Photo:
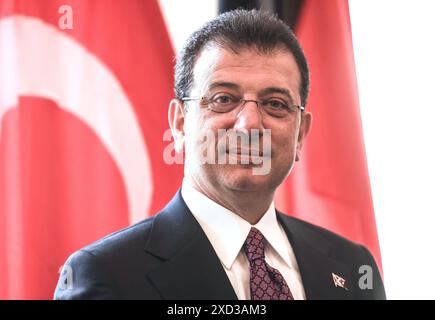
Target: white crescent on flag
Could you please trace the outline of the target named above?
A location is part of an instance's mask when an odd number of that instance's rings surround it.
[[[18,105],[18,98],[23,95],[44,97],[57,102],[60,107],[72,113],[93,129],[114,160],[122,175],[125,185],[129,206],[130,224],[145,218],[151,203],[153,187],[151,166],[146,146],[133,107],[116,77],[96,56],[87,50],[78,42],[53,26],[33,17],[15,15],[0,20],[0,46],[5,49],[0,51],[0,135],[2,118],[7,109]],[[77,66],[81,66],[80,72],[76,71]]]

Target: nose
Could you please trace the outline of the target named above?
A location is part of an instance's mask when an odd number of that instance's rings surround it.
[[[248,129],[246,130],[254,129],[258,129],[261,131],[263,128],[263,121],[261,111],[259,110],[259,106],[257,106],[257,102],[252,100],[246,101],[237,115],[234,126],[234,129]]]

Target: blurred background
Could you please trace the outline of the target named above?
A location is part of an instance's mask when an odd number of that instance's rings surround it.
[[[173,95],[173,71],[174,57],[192,32],[219,13],[240,7],[267,10],[276,14],[292,27],[302,44],[310,65],[312,85],[307,108],[313,115],[313,127],[302,154],[291,175],[276,193],[276,207],[289,214],[327,228],[369,248],[383,273],[388,299],[433,299],[433,277],[435,228],[435,142],[435,102],[432,96],[435,71],[434,19],[435,3],[429,0],[286,0],[146,0],[107,1],[101,0],[0,0],[0,299],[51,299],[62,263],[72,252],[112,232],[132,224],[158,212],[179,188],[183,174],[183,165],[165,163],[163,153],[171,151],[167,131],[167,106]]]

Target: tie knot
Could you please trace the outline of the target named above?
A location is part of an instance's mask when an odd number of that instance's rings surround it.
[[[264,259],[265,254],[264,253],[264,247],[265,247],[263,234],[257,229],[255,228],[251,228],[244,245],[244,249],[250,263],[257,259]]]

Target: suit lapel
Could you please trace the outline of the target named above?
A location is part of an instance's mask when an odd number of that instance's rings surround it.
[[[337,299],[344,300],[353,298],[353,290],[351,276],[347,266],[331,257],[330,254],[331,249],[329,244],[323,238],[319,238],[315,233],[310,234],[306,230],[301,230],[301,223],[292,218],[281,213],[277,212],[278,218],[284,227],[295,254],[302,280],[307,300],[332,300]],[[344,288],[334,281],[333,273],[338,277],[336,281],[340,278],[345,279]]]
[[[146,275],[160,293],[163,299],[238,299],[219,259],[205,234],[182,199],[180,190],[172,200],[154,220],[151,234],[146,246],[146,251],[162,260],[162,264]]]

